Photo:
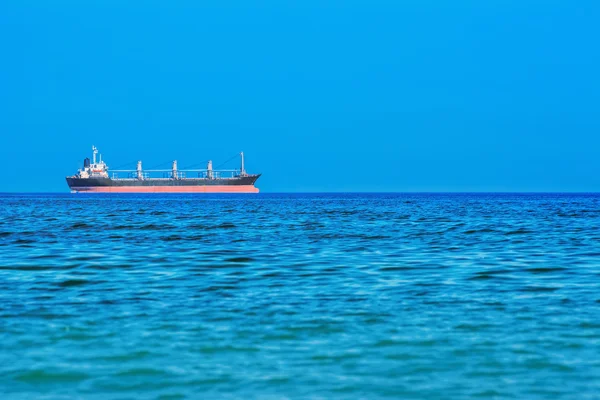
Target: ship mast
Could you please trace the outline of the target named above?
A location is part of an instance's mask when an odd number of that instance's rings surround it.
[[[174,179],[178,179],[177,165],[177,161],[175,159],[172,164],[172,178]]]
[[[241,175],[244,176],[246,175],[244,164],[244,153],[242,152],[240,153],[241,159]]]
[[[207,164],[207,173],[206,171],[207,177],[208,179],[212,179],[213,175],[212,161],[210,159]]]

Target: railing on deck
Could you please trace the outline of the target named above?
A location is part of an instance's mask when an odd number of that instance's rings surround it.
[[[208,170],[204,169],[189,169],[185,170],[178,170],[175,179],[208,179]],[[154,169],[152,170],[143,170],[142,175],[143,179],[173,179],[173,171],[170,169]],[[240,169],[231,169],[227,170],[211,170],[212,179],[235,178],[240,176]],[[138,179],[137,170],[112,170],[112,179]],[[125,173],[128,178],[120,178],[118,173]],[[152,176],[158,173],[162,173],[162,177]],[[188,177],[188,173],[191,177],[193,173],[197,175],[189,178]]]

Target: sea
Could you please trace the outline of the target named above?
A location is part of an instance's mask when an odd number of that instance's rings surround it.
[[[600,194],[385,194],[337,193],[329,194],[188,195],[0,194],[0,399],[556,399],[600,399]]]

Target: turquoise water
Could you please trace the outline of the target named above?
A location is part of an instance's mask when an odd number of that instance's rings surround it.
[[[247,196],[139,195],[0,195],[0,393],[7,399],[105,399],[264,398],[543,399],[600,399],[600,195],[410,194],[261,195]]]

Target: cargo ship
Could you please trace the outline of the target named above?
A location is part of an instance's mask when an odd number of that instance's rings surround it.
[[[171,169],[159,169],[143,170],[141,161],[137,161],[137,168],[133,170],[111,170],[111,176],[109,176],[109,168],[102,160],[102,155],[98,153],[98,149],[93,145],[92,150],[92,159],[84,158],[83,167],[75,175],[66,177],[66,181],[72,193],[256,193],[260,191],[254,185],[260,174],[248,174],[245,169],[243,152],[238,154],[241,160],[240,169],[213,170],[212,161],[208,161],[205,169],[178,169],[177,161],[173,161]]]

